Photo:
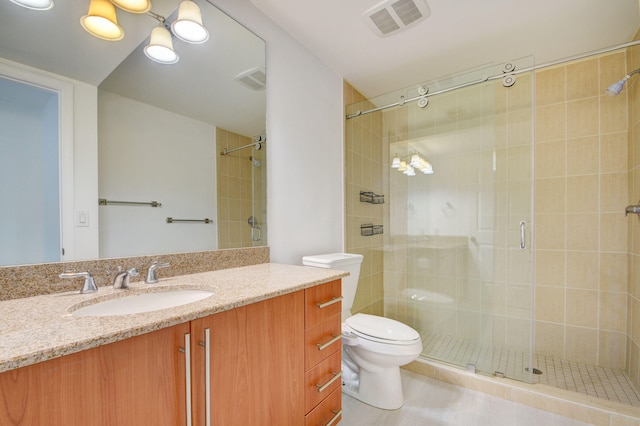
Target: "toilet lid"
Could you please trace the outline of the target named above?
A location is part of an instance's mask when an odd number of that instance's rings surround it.
[[[418,332],[412,328],[398,321],[383,317],[365,314],[357,314],[347,318],[345,322],[354,332],[378,339],[400,342],[414,341],[420,338]]]

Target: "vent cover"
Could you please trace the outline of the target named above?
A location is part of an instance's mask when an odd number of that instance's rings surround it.
[[[430,9],[424,0],[387,0],[375,6],[368,10],[363,14],[363,18],[366,24],[379,36],[387,36],[391,34],[407,28],[430,16]]]
[[[253,90],[261,90],[265,88],[266,82],[266,74],[264,68],[260,67],[256,67],[243,72],[235,76],[234,79],[240,83],[248,87]]]

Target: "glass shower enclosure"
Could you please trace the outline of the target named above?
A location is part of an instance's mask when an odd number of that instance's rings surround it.
[[[515,82],[499,80],[480,82],[486,76],[502,72],[502,66],[483,68],[368,100],[366,105],[377,107],[397,102],[397,106],[381,110],[381,130],[384,164],[381,171],[387,196],[384,230],[384,315],[412,326],[421,334],[424,347],[422,357],[462,367],[478,373],[531,381],[533,341],[533,148],[534,78],[532,73],[513,76]],[[364,104],[348,106],[347,111],[367,110]],[[522,68],[531,65],[529,58],[514,64]],[[433,93],[428,97],[405,103],[403,99],[413,99],[426,93]],[[453,90],[448,89],[472,81],[479,83]],[[365,120],[365,114],[348,120]]]

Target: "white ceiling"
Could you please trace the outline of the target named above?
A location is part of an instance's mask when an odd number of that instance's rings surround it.
[[[362,13],[381,2],[379,0],[249,0],[369,98],[438,78],[487,65],[500,64],[533,55],[536,63],[542,63],[630,41],[640,26],[639,0],[426,0],[431,12],[431,16],[416,25],[386,37],[378,37],[363,22]]]

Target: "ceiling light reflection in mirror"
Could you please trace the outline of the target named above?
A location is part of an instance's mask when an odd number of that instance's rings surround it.
[[[183,0],[179,6],[177,19],[169,26],[165,17],[150,10],[151,6],[150,0],[90,0],[88,13],[80,19],[81,26],[90,34],[98,38],[109,41],[117,41],[123,39],[125,34],[124,30],[118,23],[116,7],[126,12],[138,14],[145,14],[157,20],[160,24],[152,30],[149,44],[144,50],[145,55],[152,60],[162,64],[173,64],[179,61],[179,55],[174,51],[172,37],[191,44],[200,44],[206,42],[209,38],[209,32],[203,24],[201,12],[199,6],[191,0]],[[10,0],[16,4],[30,9],[41,10],[50,10],[53,6],[53,0]]]

